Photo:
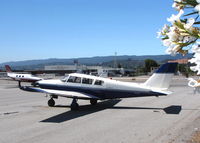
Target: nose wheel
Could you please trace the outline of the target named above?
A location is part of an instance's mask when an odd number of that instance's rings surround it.
[[[79,109],[79,104],[77,103],[77,99],[74,98],[72,101],[70,108],[71,106],[71,110],[74,110],[72,111],[77,110]]]
[[[48,99],[48,106],[51,107],[55,106],[55,102],[52,97],[49,101]]]

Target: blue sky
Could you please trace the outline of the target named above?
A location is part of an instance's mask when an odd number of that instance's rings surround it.
[[[157,34],[155,33],[167,22],[166,18],[172,16],[170,15],[177,12],[171,7],[173,0],[107,0],[0,0],[0,63],[8,61],[14,61],[34,59],[59,58],[71,58],[84,57],[101,56],[114,55],[115,51],[119,55],[148,55],[165,54],[166,47],[163,47],[160,39],[156,38]]]

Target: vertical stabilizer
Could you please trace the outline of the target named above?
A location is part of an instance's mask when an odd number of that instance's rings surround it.
[[[177,64],[178,63],[168,63],[161,65],[156,71],[144,84],[146,86],[154,88],[167,89],[169,86],[173,76],[176,70]]]
[[[10,72],[8,73],[12,72],[12,71],[9,65],[5,65],[6,72]]]

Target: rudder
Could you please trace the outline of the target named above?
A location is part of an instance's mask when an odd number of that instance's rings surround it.
[[[167,63],[162,65],[156,70],[156,72],[143,84],[146,86],[154,88],[166,89],[169,88],[170,83],[174,74],[176,70],[177,64],[179,63]]]
[[[12,71],[9,65],[5,65],[6,72],[12,72]]]

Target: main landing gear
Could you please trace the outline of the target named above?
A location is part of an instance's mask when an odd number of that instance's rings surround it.
[[[71,110],[74,111],[79,109],[79,103],[78,105],[77,100],[79,99],[73,98],[72,102],[70,106]],[[52,107],[55,106],[55,102],[53,98],[53,95],[49,101],[48,99],[48,106]],[[90,99],[91,106],[92,105],[96,105],[97,104],[97,100],[95,99]]]
[[[77,99],[75,98],[73,98],[70,108],[71,108],[71,110],[75,111],[73,110],[78,110],[79,108],[79,104],[77,103]]]
[[[52,107],[55,106],[55,102],[52,97],[49,101],[48,99],[48,106]]]

